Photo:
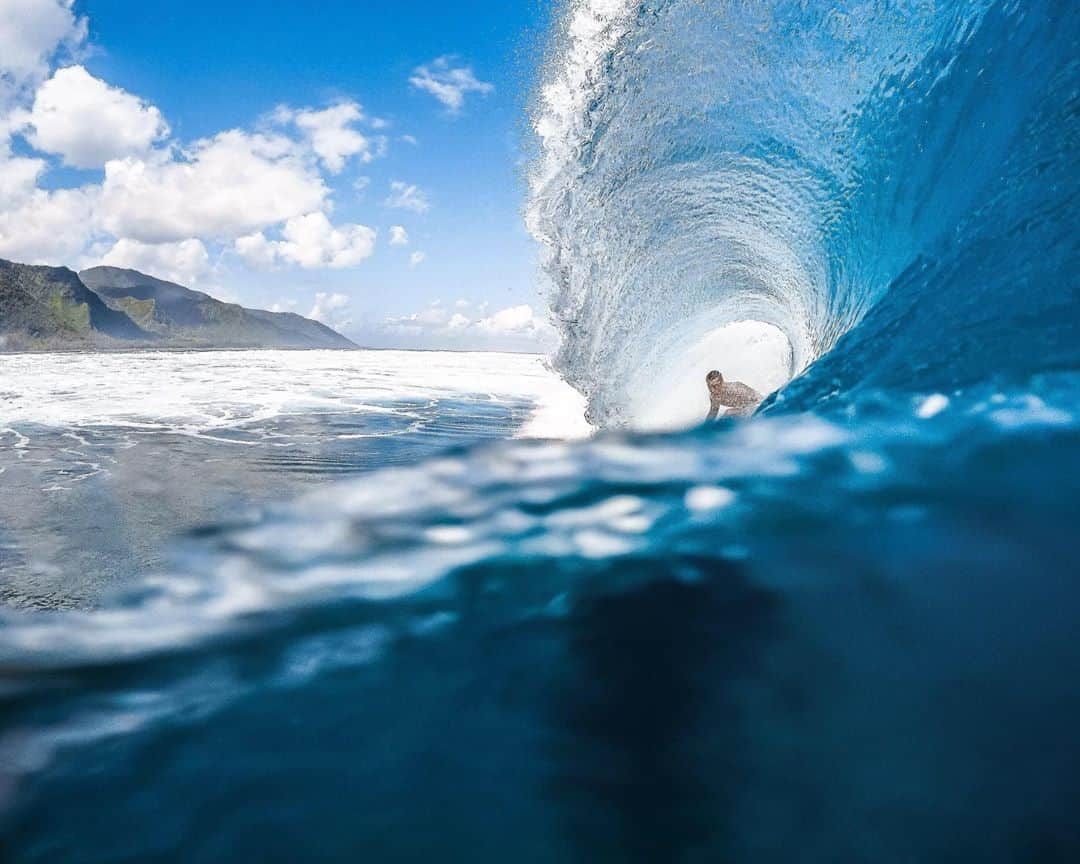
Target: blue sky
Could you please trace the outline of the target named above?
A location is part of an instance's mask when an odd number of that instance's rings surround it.
[[[0,205],[0,257],[73,266],[104,262],[147,269],[243,304],[312,313],[367,343],[462,347],[528,347],[549,340],[534,249],[521,219],[528,134],[526,106],[547,29],[550,4],[541,0],[440,2],[241,2],[133,3],[128,0],[0,0],[0,82]]]

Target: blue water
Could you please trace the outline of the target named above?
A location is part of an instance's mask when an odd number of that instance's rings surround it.
[[[553,304],[567,337],[557,364],[588,395],[594,420],[618,428],[658,356],[729,321],[754,318],[787,333],[795,376],[752,420],[651,437],[612,429],[585,443],[488,443],[324,488],[245,523],[206,528],[185,545],[177,573],[141,579],[91,611],[6,614],[0,634],[0,837],[6,861],[288,861],[1071,862],[1080,860],[1080,564],[1075,537],[1080,489],[1080,258],[1076,228],[1080,10],[1072,3],[733,4],[703,0],[634,3],[595,0],[566,6],[540,79],[582,88],[560,113],[538,97],[539,153],[529,212],[553,280]]]

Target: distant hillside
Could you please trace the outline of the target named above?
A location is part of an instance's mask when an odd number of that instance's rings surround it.
[[[76,273],[66,268],[22,265],[0,259],[0,331],[9,347],[36,344],[45,347],[77,346],[81,347],[106,346],[119,340],[155,340],[155,336],[139,327],[127,316],[110,308],[100,297],[86,287]]]
[[[355,344],[327,326],[294,314],[247,309],[238,305],[219,301],[206,294],[132,270],[108,267],[96,267],[80,272],[81,280],[113,309],[124,313],[141,328],[173,343],[195,347],[249,348],[254,347],[287,348],[356,348]]]
[[[97,266],[78,275],[69,269],[18,264],[0,259],[0,350],[92,349],[96,348],[147,347],[170,349],[257,348],[356,348],[354,343],[322,324],[291,313],[274,313],[221,302],[208,295],[131,270]]]

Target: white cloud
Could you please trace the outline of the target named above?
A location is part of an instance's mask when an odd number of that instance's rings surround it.
[[[446,330],[452,317],[448,311],[442,307],[441,302],[436,300],[431,303],[421,311],[404,316],[386,319],[383,326],[386,330],[413,335],[419,335],[423,333],[439,332]]]
[[[93,235],[92,218],[97,191],[91,187],[78,189],[47,191],[38,189],[19,205],[0,207],[0,256],[26,263],[43,263],[57,265],[68,265],[83,251]]]
[[[80,168],[102,167],[108,160],[144,153],[170,132],[158,109],[121,89],[115,88],[92,76],[81,66],[71,66],[58,71],[38,89],[31,111],[25,117],[26,128],[23,133],[31,145],[40,151],[60,156],[66,164]]]
[[[340,293],[332,293],[318,292],[315,298],[315,302],[307,317],[337,329],[347,327],[351,322],[347,310],[352,300],[348,296]]]
[[[430,347],[447,346],[476,347],[515,350],[545,350],[554,346],[557,340],[555,331],[550,323],[525,304],[500,310],[488,316],[486,303],[475,307],[466,301],[457,301],[451,311],[439,301],[434,301],[418,312],[403,316],[386,319],[382,326],[383,333],[398,337],[406,337],[414,343]]]
[[[47,191],[37,187],[37,181],[47,165],[43,160],[24,158],[0,158],[0,256],[28,263],[68,264],[81,253],[93,234],[93,217],[98,195],[97,186]]]
[[[85,41],[87,30],[86,19],[77,19],[73,11],[74,0],[0,0],[0,96],[5,89],[11,90],[44,78],[48,71],[48,62],[62,46],[74,47]]]
[[[427,257],[426,253],[421,251],[416,251],[410,254],[409,263],[410,268],[415,268],[425,261]]]
[[[282,240],[270,240],[261,232],[239,238],[235,244],[236,251],[250,263],[260,267],[269,267],[279,263],[291,263],[306,269],[326,268],[339,269],[356,266],[374,253],[376,233],[373,229],[357,224],[346,224],[335,228],[324,213],[317,211],[289,219],[282,230]]]
[[[45,160],[33,158],[0,158],[0,199],[6,207],[20,202],[31,196],[37,186],[37,180],[46,167]]]
[[[275,266],[278,258],[277,243],[269,240],[263,232],[256,232],[236,239],[234,246],[235,251],[250,265],[259,269],[269,269]]]
[[[298,304],[295,299],[287,299],[276,302],[270,306],[269,312],[282,313],[294,312]]]
[[[391,193],[384,201],[384,206],[395,209],[402,209],[421,214],[428,212],[431,206],[426,195],[418,186],[400,181],[392,181],[390,185]]]
[[[105,167],[102,222],[111,233],[150,243],[174,242],[193,237],[230,239],[324,208],[329,191],[321,176],[297,154],[294,141],[282,136],[252,134],[232,129],[196,143],[183,151],[179,160],[130,158],[110,161]]]
[[[339,293],[330,294],[321,292],[316,295],[316,305],[315,309],[324,309],[328,312],[346,307],[350,303],[350,299],[347,295]],[[310,316],[314,318],[320,317],[314,310]]]
[[[133,269],[163,279],[185,285],[195,284],[209,268],[210,260],[208,252],[202,241],[194,238],[175,243],[151,245],[125,238],[116,242],[113,246],[101,259],[100,264]]]
[[[295,111],[288,108],[280,108],[276,114],[278,122],[284,124],[292,123],[299,129],[312,150],[331,173],[341,173],[349,157],[358,156],[363,163],[369,163],[385,152],[386,143],[385,138],[370,138],[354,128],[354,124],[366,119],[359,104],[347,100],[323,110],[310,109]],[[378,129],[380,121],[372,121],[371,125]]]
[[[46,191],[36,185],[49,163],[39,159],[11,158],[0,139],[0,249],[19,260],[53,260],[66,255],[68,263],[84,252],[91,239],[127,240],[145,245],[178,244],[192,239],[227,242],[330,209],[329,189],[307,144],[282,134],[256,134],[233,129],[183,148],[169,147],[105,161],[103,183],[77,189]],[[36,145],[61,153],[74,164],[87,165],[117,151],[147,148],[166,128],[158,112],[131,96],[89,76],[80,66],[62,70],[43,86],[33,111],[22,113],[34,123],[24,125]],[[355,225],[333,230],[308,219],[308,229],[326,234],[318,244],[326,266],[345,267],[370,254],[368,229]],[[315,259],[302,222],[294,222],[281,255],[306,267]],[[100,132],[90,116],[95,110],[106,115],[105,131]]]
[[[166,120],[155,106],[90,74],[81,64],[50,70],[59,60],[72,61],[64,46],[75,49],[86,40],[86,22],[75,17],[73,0],[0,0],[0,255],[32,263],[79,264],[93,261],[133,267],[185,282],[196,281],[222,249],[235,249],[247,260],[262,266],[291,265],[307,268],[352,268],[374,253],[376,231],[358,223],[333,224],[330,175],[342,171],[351,160],[368,163],[385,152],[384,120],[366,117],[358,103],[343,100],[324,109],[282,108],[256,131],[232,128],[193,142],[172,141]],[[79,168],[102,168],[102,180],[74,188],[45,189],[44,174],[60,162]],[[430,206],[419,188],[403,184],[390,190],[395,206],[422,213]],[[14,134],[47,158],[12,153]],[[394,244],[408,239],[401,226],[390,235]]]
[[[416,68],[409,80],[413,87],[431,94],[453,114],[462,111],[467,93],[477,93],[485,96],[494,91],[494,86],[477,78],[471,67],[459,65],[453,56],[443,56],[426,65]]]
[[[488,317],[480,319],[476,324],[478,329],[493,336],[508,336],[532,339],[538,339],[553,334],[553,327],[548,321],[537,316],[530,305],[520,305],[501,310]]]
[[[398,225],[390,227],[390,245],[395,246],[406,246],[409,242],[409,237],[405,227]]]

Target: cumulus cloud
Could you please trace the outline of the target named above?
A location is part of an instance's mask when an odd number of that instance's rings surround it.
[[[77,18],[73,10],[74,0],[0,0],[0,94],[43,79],[47,75],[49,61],[62,46],[75,47],[85,40],[87,32],[87,20]]]
[[[325,207],[329,190],[319,173],[300,157],[293,141],[283,136],[252,134],[233,129],[196,143],[183,151],[178,159],[149,159],[129,158],[106,163],[102,200],[104,225],[112,233],[150,243],[175,242],[195,236],[231,239]]]
[[[0,210],[0,257],[27,263],[59,265],[69,264],[79,256],[93,237],[93,217],[98,196],[96,187],[47,191],[35,188],[26,196],[16,200],[6,199]]]
[[[394,209],[400,209],[422,214],[428,212],[431,206],[426,195],[418,186],[400,181],[392,181],[390,185],[391,193],[384,201],[384,206]]]
[[[453,315],[443,307],[441,301],[433,301],[420,311],[403,316],[387,318],[383,323],[384,329],[393,332],[414,335],[420,335],[426,333],[437,333],[444,330],[449,329],[449,323]],[[470,323],[466,317],[465,322]]]
[[[364,226],[350,225],[334,228],[322,211],[329,209],[329,190],[322,176],[287,137],[229,130],[177,152],[159,152],[110,160],[105,165],[103,183],[76,190],[43,191],[34,187],[46,164],[42,160],[0,159],[0,190],[4,191],[5,208],[0,214],[0,249],[35,260],[79,252],[92,235],[109,236],[146,245],[177,244],[193,239],[229,242],[281,225],[284,239],[269,245],[268,257],[306,266],[348,267],[371,255],[375,233]],[[260,257],[251,240],[243,251],[248,259]]]
[[[194,238],[175,243],[151,245],[125,238],[116,242],[100,260],[103,265],[134,269],[170,281],[186,285],[196,284],[209,268],[210,260],[208,251],[202,241]]]
[[[409,237],[405,227],[398,225],[390,227],[390,245],[395,246],[406,246],[409,242]]]
[[[65,164],[79,168],[99,168],[111,159],[144,153],[169,134],[169,129],[158,109],[135,96],[92,76],[81,66],[71,66],[58,71],[38,89],[32,108],[25,118],[23,135],[36,150],[62,157]]]
[[[0,257],[38,264],[66,264],[80,254],[93,235],[93,216],[98,196],[97,187],[89,187],[48,191],[38,188],[37,183],[46,166],[44,160],[18,157],[0,160]]]
[[[548,350],[558,341],[554,329],[546,319],[539,315],[527,304],[506,308],[488,314],[487,303],[476,306],[462,300],[449,309],[440,301],[434,301],[420,311],[408,315],[389,318],[383,322],[382,329],[385,334],[427,347],[473,347],[512,350]]]
[[[422,251],[414,251],[409,258],[409,264],[410,268],[415,268],[425,261],[427,257],[426,253]]]
[[[483,332],[496,336],[508,336],[529,339],[538,339],[550,335],[554,330],[547,320],[538,317],[530,305],[519,305],[501,310],[487,317],[480,319],[476,324],[477,328]]]
[[[369,227],[357,224],[348,224],[335,227],[324,213],[317,211],[289,219],[282,230],[282,240],[269,240],[261,231],[238,239],[235,244],[236,251],[254,266],[270,267],[280,263],[294,264],[306,269],[326,268],[339,269],[356,266],[374,253],[376,232]]]
[[[287,108],[279,108],[275,116],[279,123],[296,125],[313,151],[331,173],[341,173],[348,159],[355,156],[365,163],[369,163],[385,151],[386,141],[383,137],[370,138],[355,128],[356,124],[366,119],[359,104],[346,100],[323,110],[295,110]],[[370,121],[373,128],[379,128],[382,121]]]
[[[38,179],[47,166],[44,160],[35,158],[9,158],[0,160],[0,200],[9,205],[21,202],[31,195],[36,188]]]
[[[82,65],[53,66],[86,40],[87,23],[74,14],[74,0],[0,0],[0,256],[33,263],[106,263],[146,270],[183,282],[196,282],[222,250],[235,249],[248,261],[264,267],[291,265],[309,269],[353,267],[373,254],[377,232],[359,223],[334,224],[330,175],[343,171],[351,160],[368,163],[384,153],[387,138],[379,132],[387,121],[366,117],[359,103],[344,100],[323,108],[282,108],[253,131],[233,128],[190,143],[173,140],[166,120],[154,105],[89,73]],[[82,169],[100,169],[99,179],[74,188],[49,188],[44,174],[59,163]],[[395,206],[422,213],[430,206],[419,188],[403,184],[390,190]],[[401,245],[409,240],[402,226],[395,226],[390,242]],[[13,136],[20,136],[35,154],[13,148]]]
[[[315,298],[315,302],[307,317],[337,329],[347,327],[351,322],[347,311],[351,300],[346,294],[318,292]]]
[[[453,114],[459,113],[464,106],[467,94],[476,93],[485,96],[494,91],[494,86],[477,78],[471,67],[460,65],[454,57],[449,55],[438,58],[430,63],[416,68],[409,80],[412,86],[433,96]]]

